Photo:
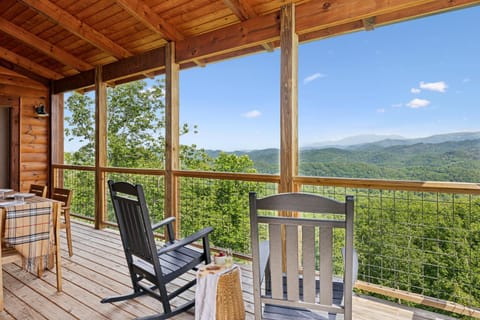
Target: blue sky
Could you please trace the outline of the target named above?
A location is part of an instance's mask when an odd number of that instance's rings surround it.
[[[299,145],[303,146],[322,141],[336,140],[359,134],[398,135],[406,137],[421,137],[442,133],[465,131],[480,131],[480,6],[376,28],[372,31],[364,31],[303,44],[299,48]],[[209,149],[238,150],[242,149],[278,148],[280,144],[279,112],[280,56],[278,50],[207,65],[203,68],[191,68],[180,72],[180,122],[198,126],[198,134],[188,134],[180,138],[182,144],[192,144]]]

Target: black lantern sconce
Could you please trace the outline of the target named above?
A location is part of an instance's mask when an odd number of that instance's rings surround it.
[[[35,114],[37,118],[41,118],[48,117],[49,115],[45,110],[45,106],[42,104],[41,104],[37,106],[34,106],[35,110]]]

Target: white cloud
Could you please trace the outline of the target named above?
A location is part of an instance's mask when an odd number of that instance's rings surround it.
[[[428,106],[430,103],[430,101],[425,99],[420,99],[416,98],[412,100],[406,105],[409,107],[414,109],[421,108]]]
[[[399,108],[403,106],[403,104],[401,103],[396,103],[398,104],[393,104],[392,107],[395,108]]]
[[[261,112],[257,110],[254,110],[247,112],[243,114],[242,113],[242,117],[249,118],[256,118],[261,116]]]
[[[420,83],[420,88],[425,90],[429,90],[438,92],[442,92],[442,93],[446,91],[446,88],[448,88],[447,84],[443,81],[427,83],[426,83],[422,81]]]
[[[384,113],[387,111],[383,108],[380,108],[376,110],[378,113]]]
[[[304,84],[306,84],[315,80],[319,78],[321,78],[325,77],[325,75],[320,73],[315,73],[303,79]]]
[[[418,94],[422,91],[418,88],[411,88],[410,92],[414,94]]]

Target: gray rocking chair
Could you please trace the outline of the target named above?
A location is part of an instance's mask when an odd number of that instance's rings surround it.
[[[342,318],[346,320],[352,320],[352,291],[358,267],[356,253],[353,247],[353,229],[354,213],[353,196],[347,196],[345,203],[313,194],[299,193],[288,193],[273,195],[258,200],[255,193],[250,193],[250,214],[253,263],[254,307],[255,319],[311,319],[322,320]],[[342,245],[346,246],[341,250],[337,247],[343,253],[343,277],[335,277],[333,271],[334,257],[334,230],[337,228],[345,229]],[[303,215],[299,217],[277,216],[281,212],[295,212]]]
[[[151,315],[140,319],[167,319],[194,306],[195,301],[193,299],[173,309],[169,301],[196,284],[195,278],[172,292],[167,291],[166,285],[183,274],[192,270],[197,270],[197,266],[202,263],[207,264],[211,262],[208,235],[214,228],[208,227],[188,237],[178,241],[175,240],[172,224],[175,218],[168,218],[156,224],[151,226],[142,186],[123,182],[114,182],[109,179],[108,184],[114,209],[118,224],[133,287],[133,293],[120,296],[110,297],[103,299],[102,303],[116,302],[137,297],[143,294],[147,294],[159,300],[163,306],[163,314]],[[166,227],[167,231],[168,241],[163,247],[157,248],[154,237],[153,231],[161,227]],[[203,249],[194,248],[191,244],[201,239],[203,243]]]

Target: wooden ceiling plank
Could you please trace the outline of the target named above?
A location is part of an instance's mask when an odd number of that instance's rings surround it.
[[[129,51],[114,42],[99,32],[56,5],[47,0],[20,0],[26,5],[30,7],[34,10],[48,17],[66,29],[88,42],[104,51],[108,52],[119,59],[128,57],[133,55]]]
[[[93,68],[93,66],[76,57],[62,49],[40,38],[24,29],[19,27],[12,23],[0,17],[0,29],[4,32],[15,38],[40,51],[52,58],[62,63],[80,71],[84,71]]]
[[[13,52],[2,47],[0,47],[0,57],[12,63],[16,64],[41,76],[46,78],[53,79],[59,79],[63,77],[63,75],[51,70],[51,69],[42,66],[36,63]]]
[[[148,6],[141,0],[115,0],[118,5],[119,5],[147,27],[153,31],[161,35],[171,41],[179,41],[184,39],[184,36],[172,25],[167,22],[161,17],[157,14]]]
[[[278,47],[280,30],[279,23],[279,9],[266,14],[261,10],[262,15],[238,23],[239,17],[234,15],[230,9],[225,6],[224,2],[220,2],[221,9],[229,14],[216,20],[218,24],[212,25],[212,19],[204,15],[196,19],[186,19],[187,13],[185,7],[179,8],[175,6],[180,16],[167,19],[186,36],[193,36],[177,42],[177,61],[182,69],[194,66],[196,63],[201,65],[250,53],[262,51],[262,47],[266,49]],[[300,41],[308,41],[351,32],[364,29],[363,19],[375,16],[375,27],[389,23],[396,19],[407,19],[418,16],[424,16],[435,11],[450,10],[480,3],[480,0],[376,0],[333,0],[329,2],[323,1],[301,1],[296,7],[296,28]],[[136,69],[132,75],[121,71],[125,59],[121,59],[115,68],[115,75],[111,81],[118,83],[141,76],[142,73],[149,72],[145,66]],[[111,63],[116,60],[105,52],[92,53],[84,53],[89,56],[88,62],[94,64],[104,64]],[[157,61],[151,65],[154,74],[162,72],[162,66]],[[136,39],[139,46],[138,52],[144,52],[142,40]],[[188,32],[182,28],[183,20],[191,27]],[[198,2],[191,0],[187,8],[194,8]],[[218,30],[207,32],[209,25]],[[247,0],[223,0],[235,3]],[[170,12],[162,12],[162,17],[169,16]],[[142,30],[149,31],[144,24]],[[257,4],[254,9],[260,11]],[[196,11],[203,11],[203,6]],[[425,12],[419,13],[425,7]],[[178,19],[179,23],[172,23]],[[159,33],[150,33],[154,36]],[[157,43],[157,47],[163,44]],[[91,25],[97,27],[96,23]],[[185,15],[180,14],[185,11]]]

